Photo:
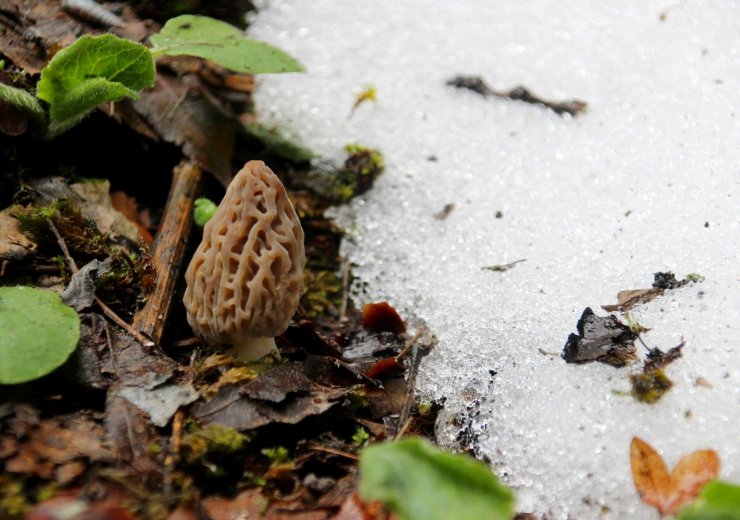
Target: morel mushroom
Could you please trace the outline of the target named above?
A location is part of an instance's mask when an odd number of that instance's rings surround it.
[[[205,226],[202,240],[193,257],[185,275],[187,285],[184,300],[188,320],[194,332],[209,346],[231,345],[231,353],[239,360],[247,361],[278,353],[273,338],[286,330],[299,302],[303,289],[303,270],[305,262],[304,235],[300,222],[279,178],[262,161],[250,161],[236,175],[214,215]]]

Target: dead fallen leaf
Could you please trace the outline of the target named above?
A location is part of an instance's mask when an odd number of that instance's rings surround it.
[[[110,192],[110,199],[113,208],[124,216],[137,227],[139,232],[145,243],[151,245],[154,239],[149,230],[144,224],[138,210],[138,205],[136,199],[128,196],[125,192],[121,191]]]
[[[268,505],[268,500],[261,493],[259,489],[251,489],[242,492],[234,498],[230,499],[219,497],[209,497],[203,500],[202,505],[203,509],[212,520],[237,520],[247,518],[260,518]]]
[[[210,402],[197,402],[192,409],[192,415],[203,424],[217,424],[234,428],[239,431],[245,431],[254,429],[264,425],[273,423],[294,424],[309,416],[321,414],[338,403],[340,398],[348,394],[351,389],[345,388],[318,388],[308,393],[287,397],[283,402],[277,403],[252,398],[242,395],[238,387],[232,385],[222,388],[216,396]]]
[[[380,502],[364,502],[355,492],[346,499],[339,511],[331,520],[384,520],[394,518],[385,510]]]
[[[35,244],[21,231],[19,221],[8,213],[2,212],[0,215],[0,261],[16,261],[21,260],[31,251],[35,248]]]
[[[639,304],[647,303],[663,293],[663,289],[654,287],[649,289],[636,289],[620,291],[617,295],[617,304],[603,305],[600,307],[607,312],[611,312],[629,310]]]
[[[634,484],[642,501],[657,508],[661,515],[673,514],[686,504],[697,496],[704,485],[718,476],[720,463],[717,453],[713,450],[702,450],[696,451],[682,457],[670,473],[661,455],[654,450],[649,444],[637,437],[633,437],[630,448],[630,459]]]
[[[90,461],[114,461],[116,456],[106,443],[102,426],[84,413],[76,413],[44,420],[31,430],[27,442],[19,443],[15,455],[7,461],[5,469],[10,472],[35,475],[48,479],[56,476],[68,482],[79,475],[78,466],[74,465],[63,468],[67,464],[80,461],[82,459]]]
[[[373,332],[392,332],[398,334],[406,333],[406,325],[393,307],[387,302],[366,304],[363,309],[363,327]]]
[[[65,519],[84,520],[136,520],[141,519],[123,505],[131,502],[131,498],[118,489],[111,486],[105,486],[101,491],[101,499],[89,499],[87,494],[80,489],[73,489],[59,493],[52,498],[35,506],[24,515],[24,520],[61,520]]]
[[[205,95],[205,90],[189,84],[183,79],[159,73],[154,88],[143,90],[138,101],[117,103],[116,117],[125,120],[131,119],[130,112],[134,111],[145,120],[148,124],[163,140],[183,147],[184,154],[217,178],[224,186],[228,185],[233,176],[231,162],[238,122],[234,117],[221,108],[215,105],[212,99]]]

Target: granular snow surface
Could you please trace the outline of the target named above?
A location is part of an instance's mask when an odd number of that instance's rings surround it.
[[[332,1],[271,0],[254,18],[249,34],[289,51],[306,65],[307,73],[260,77],[256,100],[262,120],[297,138],[324,157],[341,162],[344,144],[355,142],[382,150],[388,167],[372,190],[336,212],[339,222],[352,231],[342,248],[355,267],[357,304],[387,299],[405,316],[423,318],[441,341],[422,365],[418,386],[422,399],[446,401],[438,429],[440,442],[451,448],[467,448],[490,463],[495,473],[517,493],[517,509],[560,518],[659,518],[654,509],[640,503],[630,473],[629,444],[634,435],[652,444],[672,467],[682,455],[701,448],[716,449],[722,461],[721,478],[740,484],[740,203],[740,4],[736,1],[501,1],[435,2],[418,0]],[[629,374],[639,372],[642,363],[619,369],[599,363],[568,364],[558,355],[584,309],[614,303],[620,290],[650,287],[657,271],[703,275],[706,280],[676,289],[631,311],[632,319],[651,329],[642,337],[649,346],[666,350],[686,340],[683,356],[665,370],[676,385],[655,405],[640,403],[630,397]],[[516,101],[481,96],[445,85],[447,80],[461,74],[482,76],[493,88],[505,90],[521,84],[546,99],[588,101],[588,111],[574,118]],[[363,103],[351,114],[352,103],[367,84],[377,87],[378,104]],[[503,273],[481,268],[526,259]],[[445,219],[434,218],[448,203],[455,206]]]

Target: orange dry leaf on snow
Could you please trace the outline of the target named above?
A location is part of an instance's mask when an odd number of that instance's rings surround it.
[[[642,501],[657,508],[661,514],[673,514],[697,496],[705,484],[718,476],[720,465],[719,458],[715,450],[702,450],[696,451],[682,457],[670,473],[661,455],[654,450],[648,443],[634,436],[630,448],[630,459],[634,483]]]

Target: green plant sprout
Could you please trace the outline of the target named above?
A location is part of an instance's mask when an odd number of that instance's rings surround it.
[[[199,198],[194,201],[194,206],[193,215],[196,225],[203,227],[213,216],[217,210],[217,206],[214,202],[207,198]]]
[[[357,426],[355,432],[352,436],[352,440],[354,445],[358,447],[365,445],[370,438],[369,434],[367,430],[361,426]]]
[[[83,36],[69,46],[59,51],[42,70],[36,97],[22,89],[0,83],[0,98],[10,103],[29,115],[39,135],[47,139],[54,138],[79,123],[89,112],[102,103],[119,101],[125,98],[138,98],[140,91],[154,85],[156,74],[155,57],[187,55],[208,59],[226,68],[243,73],[275,73],[304,71],[302,65],[288,54],[265,43],[248,38],[238,29],[228,24],[205,16],[184,15],[169,20],[159,33],[151,36],[153,47],[149,49],[137,43],[109,34],[98,36]]]
[[[288,450],[283,446],[278,446],[274,447],[261,449],[261,453],[268,458],[273,466],[280,465],[288,460]]]

